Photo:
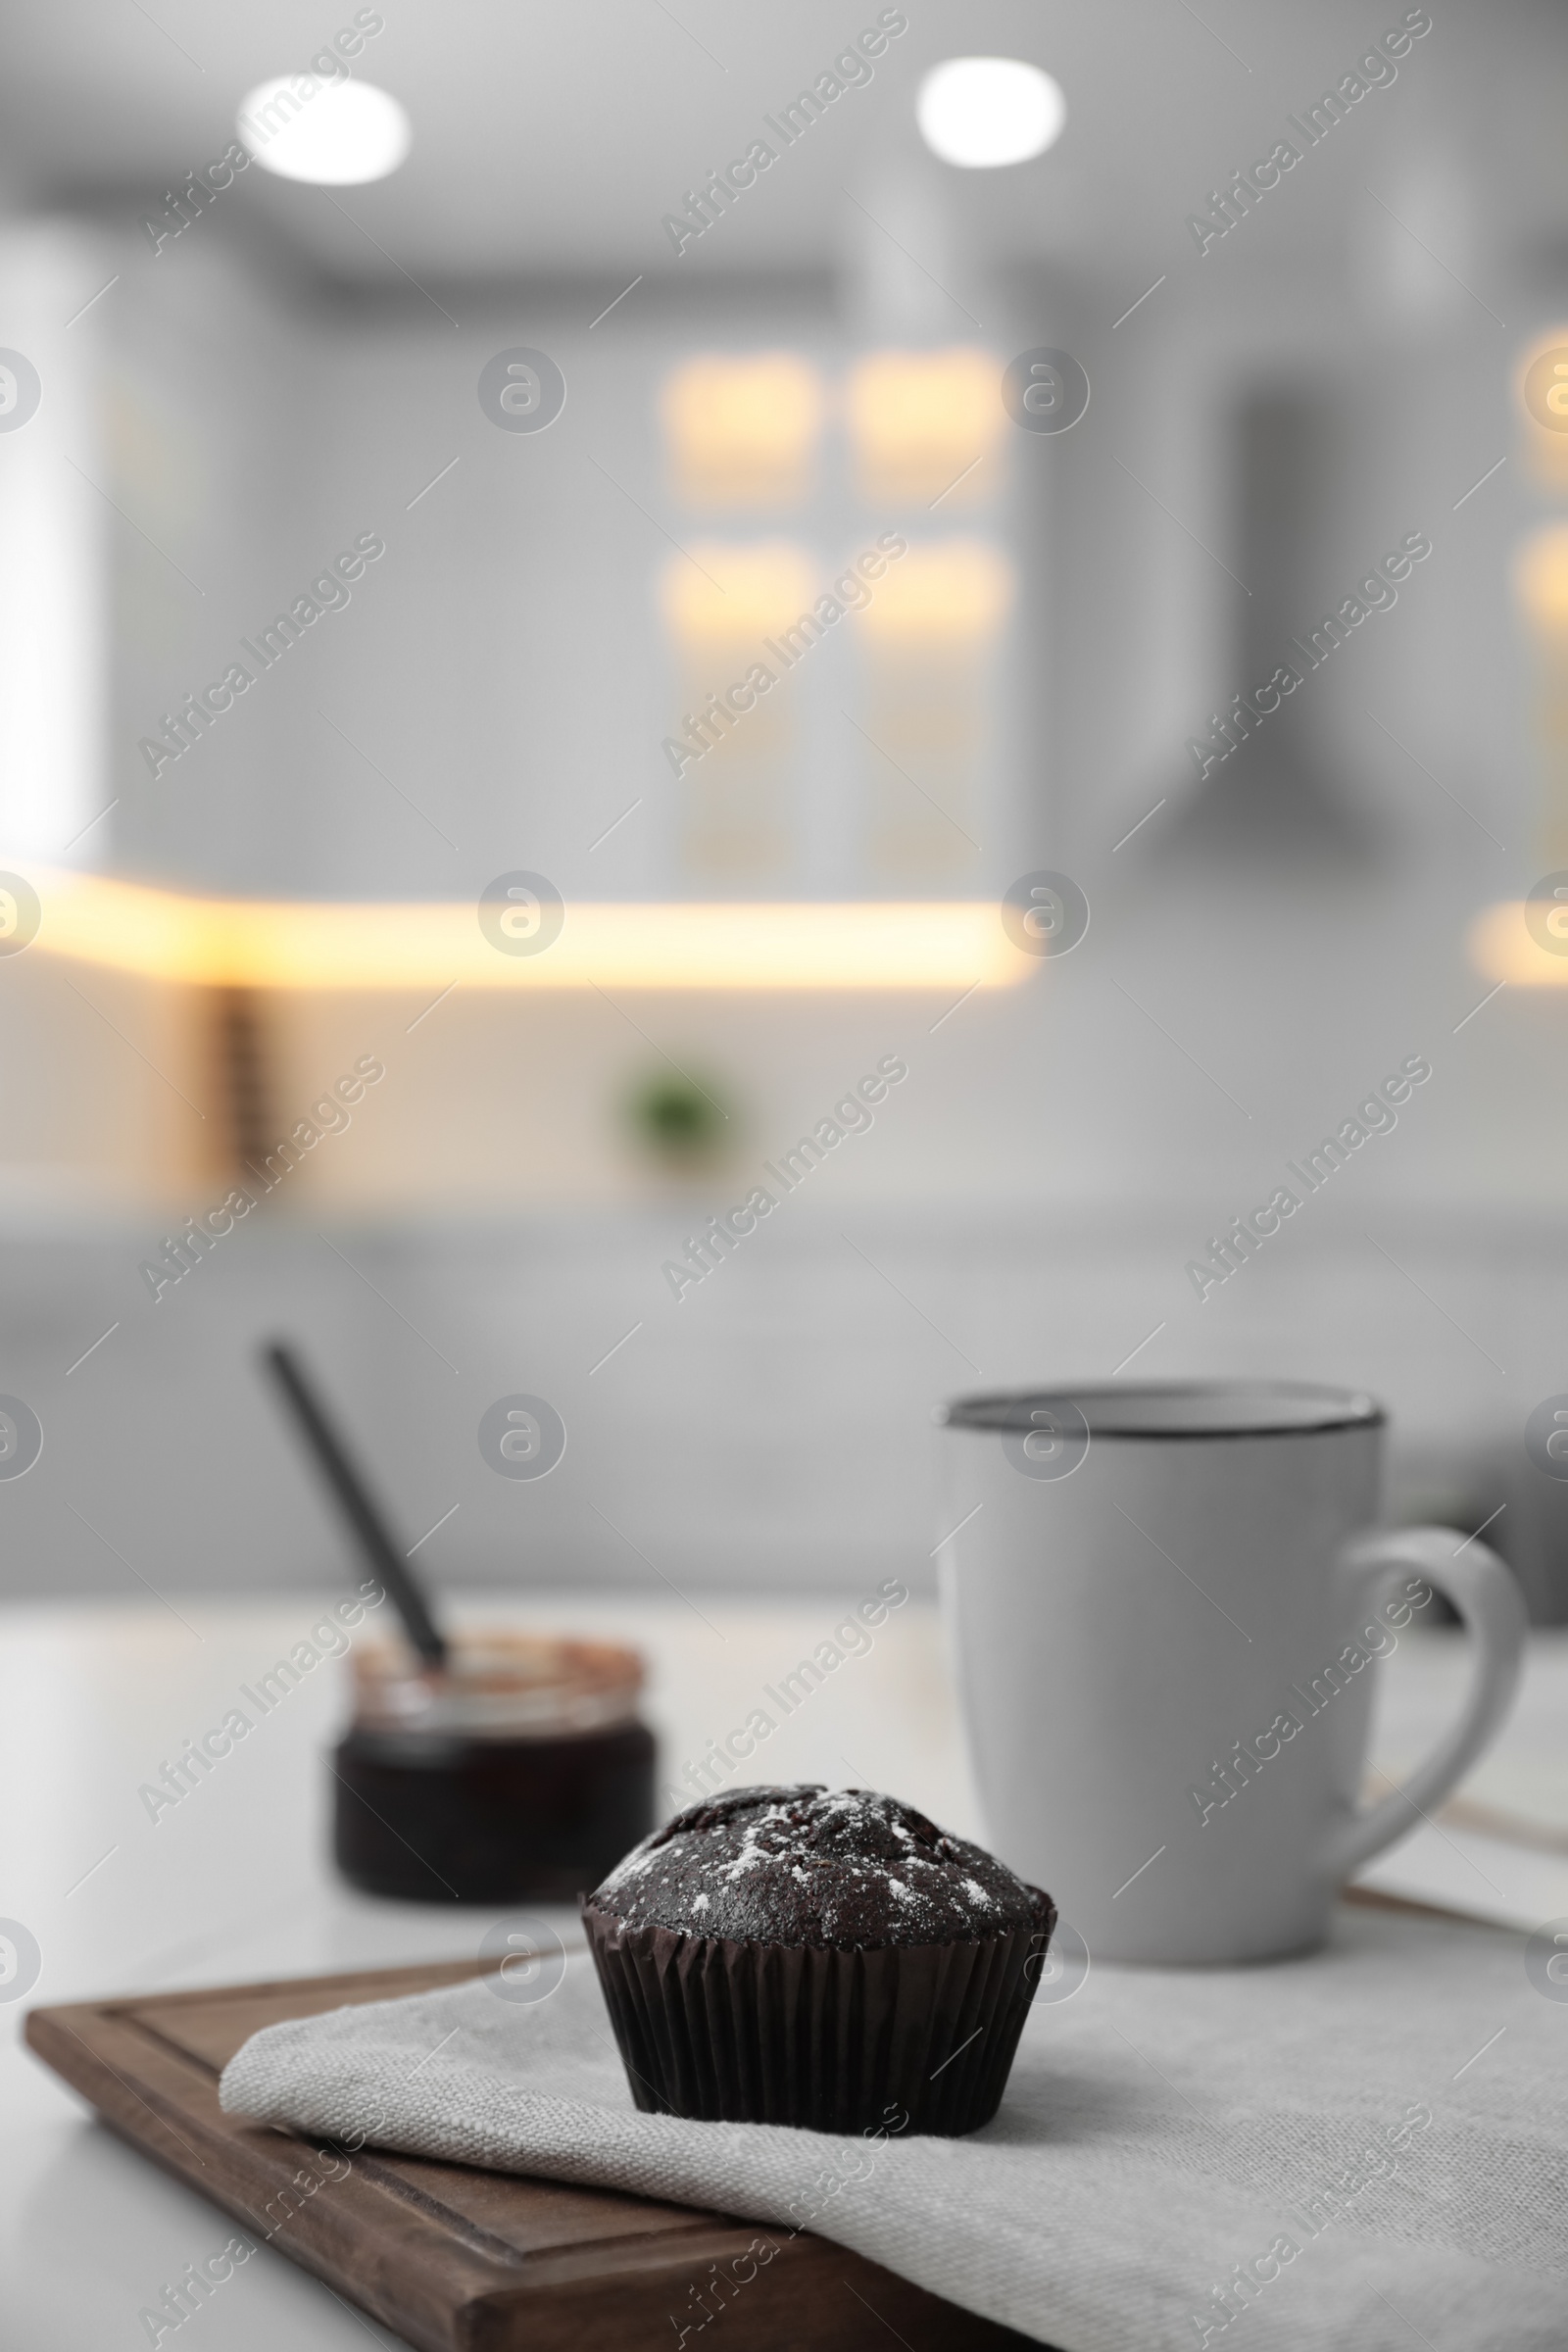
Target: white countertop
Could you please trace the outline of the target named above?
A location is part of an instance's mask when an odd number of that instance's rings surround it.
[[[24,1923],[41,1946],[42,1970],[26,1999],[0,2006],[0,2297],[7,2352],[94,2352],[147,2341],[138,2311],[231,2234],[225,2218],[86,2120],[80,2102],[20,2046],[25,2008],[107,1993],[316,1973],[472,1953],[492,1915],[374,1901],[338,1885],[327,1861],[327,1777],[319,1759],[345,1710],[343,1666],[320,1666],[179,1804],[151,1820],[136,1791],[320,1617],[317,1601],[298,1593],[259,1607],[179,1596],[177,1607],[24,1606],[0,1610],[0,1913]],[[750,1777],[889,1788],[957,1833],[982,1838],[933,1607],[908,1601],[773,1734]],[[448,1605],[450,1616],[617,1636],[639,1643],[651,1661],[647,1714],[661,1740],[661,1788],[760,1703],[761,1690],[830,1635],[840,1614],[827,1600],[753,1602],[698,1595],[699,1604],[601,1594]],[[1434,1822],[1363,1874],[1375,1886],[1526,1927],[1568,1914],[1568,1859]],[[1498,1746],[1466,1783],[1467,1798],[1568,1832],[1568,1634],[1536,1635],[1519,1703]],[[279,2339],[326,2352],[391,2339],[280,2256],[265,2250],[224,2289],[223,2352],[274,2352]],[[1375,1763],[1401,1774],[1452,1714],[1467,1666],[1463,1639],[1437,1633],[1406,1640],[1383,1673]],[[565,1933],[570,1914],[540,1910]]]

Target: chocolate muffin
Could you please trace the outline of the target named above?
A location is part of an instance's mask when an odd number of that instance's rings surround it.
[[[957,2136],[991,2120],[1000,2102],[1055,1917],[1054,1903],[978,1846],[945,1834],[919,1812],[883,1793],[809,1786],[743,1788],[685,1810],[636,1846],[583,1904],[584,1923],[637,2107],[696,2119],[774,2123],[842,2133],[883,2128]]]

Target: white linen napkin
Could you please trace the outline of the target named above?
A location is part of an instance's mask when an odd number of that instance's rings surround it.
[[[574,1954],[547,1998],[501,1998],[492,1980],[274,2026],[252,2036],[223,2072],[222,2107],[347,2140],[710,2207],[768,2226],[740,2297],[766,2294],[766,2249],[800,2228],[825,2234],[962,2306],[1070,2352],[1152,2352],[1210,2344],[1237,2352],[1561,2352],[1568,2341],[1568,2005],[1526,1973],[1524,1939],[1491,1929],[1347,1908],[1328,1950],[1305,1960],[1233,1971],[1093,1968],[1077,1988],[1065,1973],[1036,2000],[999,2117],[970,2138],[842,2138],[772,2127],[693,2123],[635,2111],[590,1961]]]

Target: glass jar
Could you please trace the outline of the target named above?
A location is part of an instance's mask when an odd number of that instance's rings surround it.
[[[344,1878],[367,1892],[412,1901],[572,1901],[595,1886],[653,1824],[655,1741],[636,1711],[645,1669],[636,1651],[613,1643],[498,1633],[455,1638],[445,1669],[429,1669],[407,1644],[368,1644],[354,1650],[355,1719],[334,1751],[334,1858]]]

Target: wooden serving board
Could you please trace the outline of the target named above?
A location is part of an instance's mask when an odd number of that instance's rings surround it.
[[[316,2152],[323,2143],[222,2113],[217,2095],[221,2067],[264,2025],[448,1985],[482,1973],[480,1961],[468,1961],[38,2008],[27,2017],[27,2042],[124,2137],[234,2218],[248,2235],[280,2251],[422,2352],[675,2352],[685,2324],[695,2352],[703,2309],[691,2297],[750,2247],[760,2226],[680,2206],[370,2149],[336,2159],[350,2168],[334,2178]],[[903,2342],[908,2352],[1039,2352],[1034,2340],[971,2315],[824,2238],[768,2231],[779,2252],[737,2292],[729,2335],[748,2352],[848,2352]],[[298,2203],[301,2172],[320,2185]]]

